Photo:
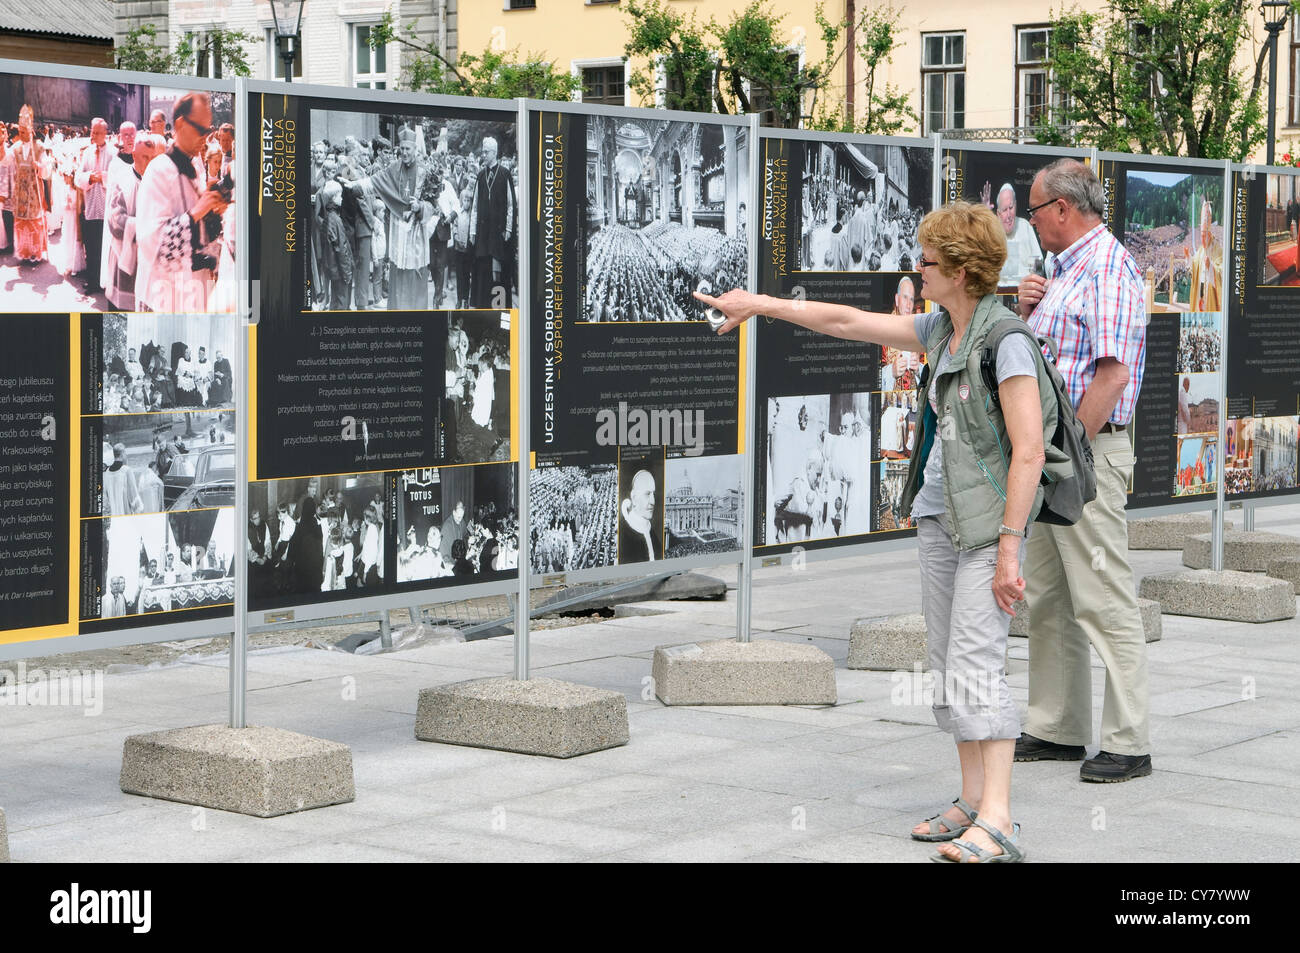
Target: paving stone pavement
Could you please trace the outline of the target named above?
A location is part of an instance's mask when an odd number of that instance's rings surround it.
[[[225,657],[208,656],[163,668],[105,676],[103,713],[89,718],[78,708],[0,706],[0,794],[14,862],[169,861],[859,861],[926,862],[934,847],[910,840],[909,827],[957,796],[958,776],[953,743],[935,728],[929,709],[898,692],[908,681],[888,672],[851,671],[844,667],[853,620],[920,610],[915,555],[891,552],[757,572],[753,614],[756,635],[816,645],[835,658],[838,702],[835,706],[667,708],[656,701],[649,678],[654,647],[734,635],[734,590],[725,603],[656,603],[601,623],[534,633],[533,673],[622,692],[629,703],[630,744],[567,761],[418,742],[412,733],[418,692],[431,685],[511,672],[511,639],[423,647],[389,655],[355,656],[294,647],[255,651],[249,656],[249,721],[329,738],[352,746],[357,794],[352,803],[266,820],[126,795],[117,788],[123,742],[128,735],[225,719]],[[1300,619],[1257,625],[1165,615],[1163,641],[1150,644],[1154,775],[1122,784],[1081,784],[1076,763],[1016,764],[1012,808],[1032,861],[1289,861],[1300,855],[1300,829],[1290,822],[1300,790],[1300,695]],[[1258,529],[1300,535],[1300,505],[1259,509]],[[1027,642],[1013,638],[1009,654],[1010,686],[1023,707],[1027,694]],[[1131,553],[1138,576],[1179,568],[1179,551]],[[1098,724],[1104,673],[1094,654],[1094,725]],[[735,567],[719,567],[713,574],[734,584]]]

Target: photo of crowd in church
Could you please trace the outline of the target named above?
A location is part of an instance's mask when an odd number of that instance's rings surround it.
[[[803,148],[798,269],[802,271],[855,272],[911,272],[921,254],[916,232],[932,197],[933,153],[930,148],[858,144],[808,142]]]
[[[481,581],[518,568],[519,541],[516,468],[508,463],[478,466],[427,469],[402,472],[398,480],[396,582],[403,583],[452,578],[465,582]]]
[[[309,309],[318,311],[510,308],[518,306],[518,237],[520,208],[515,122],[336,110],[311,111]]]
[[[510,315],[509,311],[482,313],[464,312],[450,314],[445,357],[445,392],[442,421],[447,456],[452,463],[473,463],[508,460],[510,456],[511,373],[510,350]]]
[[[583,319],[589,322],[705,321],[705,308],[692,296],[694,291],[723,291],[745,285],[747,275],[748,171],[748,130],[739,126],[604,116],[586,116],[585,253],[585,290]]]
[[[304,596],[340,590],[378,590],[392,573],[385,566],[384,532],[387,516],[383,502],[383,477],[382,473],[286,479],[252,483],[249,488],[249,518],[245,531],[251,600],[279,596]]]
[[[177,409],[225,409],[234,407],[235,383],[231,359],[237,341],[235,320],[178,315],[132,315],[112,314],[102,317],[102,355],[99,409],[104,414],[156,412]]]
[[[569,572],[614,565],[618,554],[618,474],[616,465],[612,463],[586,466],[561,466],[536,469],[531,472],[529,488],[530,526],[530,548],[533,571],[539,573]]]
[[[0,73],[0,305],[9,300],[8,310],[29,309],[38,301],[42,310],[69,312],[103,311],[230,312],[236,308],[234,172],[235,132],[232,95],[152,86]]]

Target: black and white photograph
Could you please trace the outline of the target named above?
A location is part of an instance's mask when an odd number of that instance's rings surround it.
[[[777,544],[864,534],[871,531],[871,397],[870,393],[771,398],[768,402],[767,506],[764,516],[767,541]]]
[[[511,396],[510,311],[499,312],[450,314],[445,360],[446,387],[442,417],[446,451],[452,463],[473,463],[510,460],[511,456],[510,430]]]
[[[1180,373],[1217,372],[1220,368],[1222,346],[1221,313],[1188,313],[1180,315],[1179,342],[1175,369]]]
[[[0,195],[5,196],[0,231],[0,304],[1,310],[230,312],[236,308],[234,172],[235,129],[232,94],[9,73],[0,75]]]
[[[1177,435],[1218,432],[1220,376],[1216,373],[1186,373],[1177,375],[1177,416],[1175,430]]]
[[[877,414],[875,418],[875,428],[878,439],[877,446],[880,460],[910,459],[913,448],[918,420],[918,393],[914,390],[900,391],[884,392],[879,395]]]
[[[660,560],[664,557],[664,520],[665,462],[664,448],[660,446],[638,447],[619,447],[618,481],[618,563],[622,565]]]
[[[741,520],[744,510],[740,455],[668,459],[665,465],[665,556],[671,558],[717,553],[730,553],[740,549]]]
[[[932,148],[858,144],[809,142],[803,145],[804,154],[801,190],[801,231],[797,270],[816,272],[842,272],[913,271],[921,254],[916,232],[932,197],[933,155]]]
[[[147,514],[107,517],[102,522],[101,618],[114,618],[145,613],[230,604],[234,596],[234,509],[229,507],[217,510]]]
[[[390,517],[384,506],[384,474],[376,474],[336,475],[257,482],[249,485],[249,523],[247,527],[250,598],[309,597],[323,592],[365,590],[376,592],[392,574],[385,564],[385,527]]]
[[[90,498],[87,515],[133,515],[226,507],[235,505],[235,412],[214,410],[185,412],[178,411],[85,418],[92,425],[99,441],[88,444],[89,453],[100,453],[101,488],[97,499]]]
[[[310,247],[308,309],[320,311],[509,308],[518,307],[518,239],[520,210],[515,121],[474,119],[315,109],[311,110]]]
[[[530,542],[532,570],[537,573],[571,572],[614,565],[618,554],[618,474],[616,464],[547,467],[530,471],[529,504],[531,517]]]
[[[692,295],[695,290],[716,291],[745,286],[747,272],[748,129],[738,126],[601,115],[585,117],[587,130],[585,322],[705,321],[705,309]]]
[[[879,464],[877,510],[875,530],[882,532],[907,529],[915,527],[915,520],[910,517],[904,519],[901,515],[902,496],[906,485],[909,468],[909,460],[881,460]]]
[[[454,577],[468,583],[518,568],[519,532],[515,467],[508,464],[491,464],[483,466],[439,468],[405,471],[398,479],[396,582],[405,583]]]
[[[133,414],[181,409],[233,409],[236,385],[230,360],[237,342],[237,323],[232,319],[214,319],[197,316],[173,315],[109,314],[102,319],[102,379],[99,411],[104,414]]]

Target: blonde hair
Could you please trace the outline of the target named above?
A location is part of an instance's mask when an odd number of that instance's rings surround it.
[[[947,277],[952,277],[958,268],[965,268],[967,293],[978,298],[996,291],[1001,271],[1007,257],[1007,246],[1005,232],[999,219],[985,206],[962,201],[957,201],[931,212],[922,220],[918,233],[920,244],[934,248],[938,257],[938,268]]]

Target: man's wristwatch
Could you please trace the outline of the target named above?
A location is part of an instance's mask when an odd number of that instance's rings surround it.
[[[1001,524],[999,528],[999,536],[1008,535],[1022,538],[1026,538],[1026,532],[1023,530],[1017,530],[1005,524]]]

